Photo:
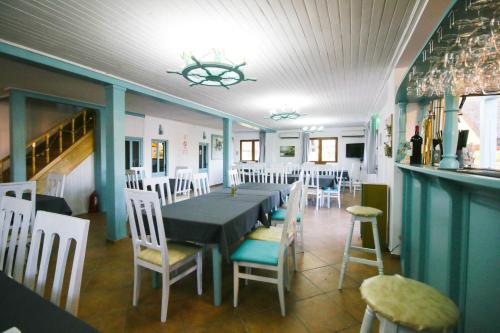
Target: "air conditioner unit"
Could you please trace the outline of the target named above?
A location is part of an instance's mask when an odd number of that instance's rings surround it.
[[[353,130],[348,130],[342,131],[341,136],[345,138],[360,138],[365,137],[365,133],[364,129],[355,129]]]
[[[296,139],[300,138],[300,132],[282,132],[284,133],[279,133],[279,138],[282,139]]]

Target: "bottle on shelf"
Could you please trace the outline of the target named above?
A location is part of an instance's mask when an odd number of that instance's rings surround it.
[[[411,141],[411,151],[410,164],[418,164],[416,165],[422,164],[422,146],[423,140],[421,136],[419,134],[419,127],[417,124],[415,127],[415,135],[411,137],[410,143]]]

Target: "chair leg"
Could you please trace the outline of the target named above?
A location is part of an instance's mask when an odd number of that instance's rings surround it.
[[[277,286],[278,290],[281,313],[284,318],[285,315],[285,307],[284,288],[284,271],[283,273],[284,268],[282,266],[281,270],[278,271],[278,282]]]
[[[372,231],[374,239],[376,253],[377,261],[377,266],[379,274],[379,275],[383,275],[383,264],[381,251],[379,237],[378,232],[377,219],[373,218],[371,222],[372,226]]]
[[[337,198],[338,200],[338,206],[340,210],[341,207],[341,199],[340,192]]]
[[[233,298],[234,296],[233,302],[233,306],[237,308],[238,302],[239,282],[239,277],[238,275],[239,271],[239,267],[236,261],[233,264],[233,272],[234,278],[233,276],[234,281],[233,290]]]
[[[374,318],[374,314],[372,310],[368,305],[365,310],[365,312],[364,316],[360,330],[360,333],[371,333],[372,331],[372,327]]]
[[[133,306],[137,306],[139,298],[140,293],[141,281],[141,277],[142,267],[136,264],[134,264],[134,284],[133,289],[134,287],[133,294]]]
[[[299,226],[300,242],[300,252],[303,253],[304,253],[304,235],[303,226],[302,222],[298,223],[297,226]],[[294,261],[294,268],[296,271],[296,264]],[[294,255],[294,259],[295,261],[295,257]]]
[[[348,234],[348,237],[345,244],[343,257],[340,276],[339,281],[338,289],[342,289],[343,285],[343,281],[345,273],[349,260],[349,252],[351,245],[354,226],[354,222],[352,219],[350,222],[350,230]]]
[[[247,274],[251,274],[252,270],[251,267],[245,267],[245,273]],[[246,280],[244,282],[246,287],[248,284],[248,279],[244,279]]]
[[[163,272],[162,275],[162,295],[161,316],[161,322],[165,322],[167,317],[168,306],[169,296],[169,272]]]
[[[316,194],[316,210],[320,209],[319,208],[319,199],[320,199],[318,194]]]
[[[202,295],[202,264],[203,260],[202,257],[202,253],[201,251],[197,253],[196,261],[197,269],[197,291],[198,295]]]

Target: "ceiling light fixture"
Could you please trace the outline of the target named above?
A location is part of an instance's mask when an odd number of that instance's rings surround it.
[[[320,132],[324,130],[324,126],[306,126],[302,128],[303,132],[308,133],[313,133]]]
[[[246,78],[241,68],[247,64],[244,61],[239,64],[235,64],[229,60],[224,55],[224,51],[219,49],[212,49],[212,51],[203,56],[198,58],[189,53],[183,53],[182,57],[185,61],[186,65],[181,72],[168,70],[167,73],[181,75],[190,82],[190,86],[200,85],[211,86],[221,86],[227,89],[232,85],[245,81],[257,81],[253,78]]]
[[[282,109],[278,111],[274,110],[271,111],[271,115],[265,118],[270,119],[271,119],[275,121],[284,120],[292,120],[297,119],[305,115],[296,111],[291,108],[289,108],[285,105]]]

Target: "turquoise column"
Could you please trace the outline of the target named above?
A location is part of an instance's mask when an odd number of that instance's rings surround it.
[[[398,142],[397,161],[395,162],[400,162],[405,157],[402,153],[402,149],[403,145],[406,141],[406,115],[407,103],[401,102],[399,104],[398,102],[399,109],[398,120]]]
[[[459,165],[456,155],[456,151],[458,138],[458,121],[459,101],[459,97],[454,96],[447,91],[444,96],[444,118],[443,145],[443,157],[439,166],[442,169],[458,169]]]
[[[10,166],[11,182],[27,181],[26,162],[26,144],[27,140],[26,131],[26,97],[21,92],[11,89],[9,98],[10,106],[10,160],[11,164]]]
[[[96,115],[97,119],[96,120],[95,141],[94,146],[94,163],[95,185],[96,192],[98,193],[99,203],[99,207],[101,212],[106,212],[106,200],[103,200],[104,198],[106,186],[106,119],[105,121],[106,113],[106,109],[102,108],[97,110]]]
[[[232,157],[233,150],[232,147],[232,120],[227,118],[223,118],[223,183],[224,187],[229,187],[229,170],[231,169]]]
[[[125,93],[126,89],[120,86],[111,85],[105,87],[106,98],[105,117],[103,117],[105,121],[106,159],[106,184],[104,198],[106,203],[107,223],[107,239],[112,240],[118,240],[127,236],[126,218],[124,194],[125,182],[125,99]]]

